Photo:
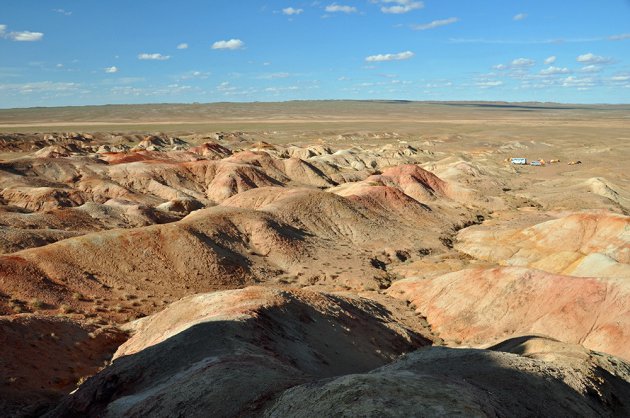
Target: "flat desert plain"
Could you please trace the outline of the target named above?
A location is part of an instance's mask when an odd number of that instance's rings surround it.
[[[0,110],[0,410],[4,416],[157,416],[416,416],[552,416],[630,416],[630,106],[482,102],[306,101],[302,102],[135,105]],[[510,158],[527,158],[527,165],[512,164]]]

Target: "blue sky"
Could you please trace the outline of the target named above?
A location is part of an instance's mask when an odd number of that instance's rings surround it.
[[[249,101],[276,101],[300,99],[378,99],[548,101],[582,103],[630,103],[630,1],[492,0],[356,0],[350,1],[166,0],[3,0],[0,9],[0,108],[121,103]]]

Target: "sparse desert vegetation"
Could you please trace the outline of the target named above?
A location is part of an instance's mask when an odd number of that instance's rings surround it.
[[[0,255],[0,339],[4,344],[0,372],[0,409],[13,416],[193,416],[201,411],[223,416],[367,415],[390,408],[394,415],[413,415],[420,404],[427,414],[622,416],[630,414],[630,179],[627,175],[629,106],[569,106],[522,103],[302,102],[271,104],[168,105],[16,110],[0,110]],[[511,157],[562,161],[539,166],[510,164]]]

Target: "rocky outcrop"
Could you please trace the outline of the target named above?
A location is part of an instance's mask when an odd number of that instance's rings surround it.
[[[146,416],[165,417],[174,415],[199,416],[210,414],[217,416],[254,415],[275,394],[289,387],[319,378],[368,371],[393,360],[401,354],[431,343],[428,339],[414,331],[398,324],[384,307],[370,300],[308,291],[271,289],[251,287],[246,289],[191,296],[173,304],[158,314],[141,320],[134,324],[134,336],[120,347],[112,364],[82,385],[77,392],[68,396],[48,417],[58,417],[71,415],[92,416]]]
[[[0,343],[3,347],[0,359],[0,410],[3,416],[39,416],[84,381],[87,377],[96,373],[107,364],[118,346],[126,340],[127,334],[114,327],[105,327],[66,318],[22,314],[11,317],[0,317]]]
[[[578,416],[622,416],[630,413],[630,405],[627,400],[630,393],[630,364],[612,357],[586,351],[575,346],[558,343],[531,356],[521,350],[518,355],[497,351],[434,347],[418,350],[391,364],[365,374],[355,374],[305,384],[286,390],[263,412],[265,417],[354,416],[376,417],[413,416],[464,416],[473,417],[503,416],[520,417],[543,416],[565,417]],[[542,355],[553,357],[557,362],[541,360]],[[513,341],[508,341],[504,345],[518,350]]]
[[[440,337],[459,344],[478,345],[499,341],[508,337],[532,333],[546,335],[565,342],[581,344],[588,348],[613,354],[630,360],[630,283],[625,279],[583,278],[557,275],[537,270],[514,268],[466,269],[431,279],[417,279],[411,278],[395,282],[387,292],[392,296],[406,300],[413,304],[417,312],[422,313]]]
[[[457,249],[476,258],[505,265],[529,267],[554,273],[582,277],[597,277],[626,278],[630,277],[630,217],[614,214],[585,212],[568,215],[523,229],[498,229],[489,225],[471,228],[461,231],[458,235]]]

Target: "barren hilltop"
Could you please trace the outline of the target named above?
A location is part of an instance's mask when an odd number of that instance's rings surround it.
[[[356,101],[282,102],[278,103],[107,106],[0,110],[0,416],[272,416],[630,416],[630,151],[630,105],[574,105],[541,103]]]

